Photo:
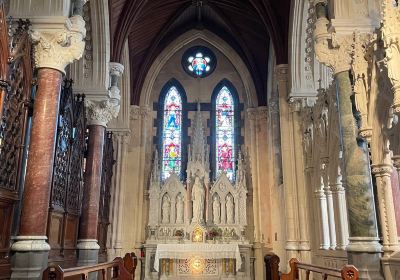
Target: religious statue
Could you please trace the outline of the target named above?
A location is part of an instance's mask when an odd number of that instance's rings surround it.
[[[165,223],[169,223],[170,221],[170,202],[168,196],[164,196],[162,204],[162,222]]]
[[[181,195],[178,195],[176,205],[176,223],[183,223],[183,210],[184,206],[183,203],[183,199]]]
[[[226,201],[226,208],[227,220],[227,224],[234,224],[234,208],[233,199],[231,195],[228,195]]]
[[[220,204],[219,200],[217,196],[214,196],[213,203],[213,220],[214,224],[216,224],[220,223]]]
[[[200,182],[200,181],[199,177],[196,177],[195,180],[192,191],[193,211],[193,216],[192,223],[197,222],[203,222],[204,202],[205,195],[205,191],[204,188]]]

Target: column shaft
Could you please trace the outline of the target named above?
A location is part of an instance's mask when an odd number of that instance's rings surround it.
[[[102,172],[103,152],[105,132],[105,127],[98,125],[90,125],[89,128],[88,149],[88,153],[84,178],[85,188],[84,187],[82,210],[79,235],[79,239],[97,239],[97,231],[98,217],[100,193],[101,178]]]
[[[32,128],[26,177],[21,218],[20,236],[46,236],[49,201],[51,187],[55,148],[59,102],[62,78],[62,73],[52,69],[43,68],[38,70],[38,90],[36,94],[32,124]]]

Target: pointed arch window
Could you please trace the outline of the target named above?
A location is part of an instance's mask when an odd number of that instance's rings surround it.
[[[236,103],[231,87],[223,81],[220,85],[216,87],[216,91],[214,91],[214,97],[213,104],[214,102],[215,121],[214,119],[215,131],[214,160],[215,160],[214,169],[214,173],[217,177],[222,172],[226,172],[228,178],[232,181],[234,181],[236,152],[235,150],[236,142],[236,135],[238,132],[236,126]]]
[[[182,96],[177,86],[170,85],[165,95],[163,104],[162,131],[162,141],[161,145],[162,153],[161,180],[166,180],[172,173],[176,173],[179,177],[181,175],[182,165],[182,129],[183,113],[182,115],[183,107],[183,103]]]

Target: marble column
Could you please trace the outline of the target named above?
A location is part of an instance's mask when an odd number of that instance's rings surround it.
[[[348,70],[335,74],[337,88],[340,125],[342,139],[346,188],[347,208],[348,210],[350,242],[347,248],[349,259],[349,263],[354,264],[360,271],[360,279],[382,279],[380,272],[380,264],[381,246],[379,242],[377,222],[371,173],[369,162],[368,150],[364,141],[357,138],[356,125],[352,110],[352,105],[351,101],[352,89]]]
[[[326,2],[317,0],[316,9],[317,18],[314,33],[315,44],[314,48],[318,60],[332,69],[334,73],[338,103],[339,121],[343,151],[344,166],[343,170],[346,189],[347,206],[349,222],[349,243],[347,247],[349,264],[354,264],[360,271],[360,279],[382,279],[380,264],[381,248],[379,242],[377,222],[369,155],[366,142],[358,137],[358,131],[353,113],[352,94],[352,86],[349,73],[351,67],[353,36],[335,35],[335,48],[331,47],[328,42],[332,39],[332,34],[327,30],[328,23]]]
[[[100,192],[102,173],[103,153],[105,136],[107,124],[111,119],[118,116],[120,108],[120,92],[118,87],[117,78],[123,73],[123,66],[117,63],[110,63],[110,68],[111,86],[109,90],[109,96],[101,100],[86,99],[85,104],[87,112],[87,120],[89,132],[88,143],[88,152],[84,177],[84,182],[85,186],[83,194],[82,209],[78,239],[78,265],[81,266],[95,264],[98,262],[98,250],[100,249],[97,238],[97,232]]]
[[[340,167],[339,169],[339,173],[335,183],[331,184],[331,188],[333,197],[333,203],[335,211],[336,238],[336,250],[345,250],[348,243],[348,239],[349,235],[348,230],[348,226],[347,211],[345,195],[345,190],[342,184],[342,176],[340,172]]]
[[[325,193],[323,189],[323,185],[315,191],[315,195],[317,199],[317,202],[319,206],[320,216],[321,229],[320,234],[321,234],[320,239],[320,249],[324,249],[325,250],[329,249],[330,244],[330,240],[328,218],[327,205],[327,201]]]
[[[376,184],[379,200],[380,215],[381,223],[383,226],[381,232],[383,239],[383,250],[385,255],[389,254],[389,255],[393,252],[400,250],[398,239],[396,219],[395,212],[392,189],[391,179],[391,175],[393,171],[393,166],[390,164],[382,164],[378,165],[372,165],[372,172],[376,179]]]
[[[85,28],[83,19],[79,15],[66,20],[65,30],[55,29],[53,31],[33,29],[32,38],[36,42],[34,55],[38,74],[38,88],[34,104],[29,154],[22,206],[20,231],[11,248],[12,252],[12,279],[41,279],[41,273],[47,266],[50,247],[46,240],[49,201],[50,197],[53,168],[60,94],[62,79],[65,67],[75,59],[79,59],[82,55],[84,47]]]
[[[78,265],[83,266],[97,263],[98,259],[98,251],[100,247],[97,242],[97,235],[98,215],[99,209],[100,189],[102,172],[103,151],[106,126],[92,124],[88,126],[89,131],[88,144],[88,152],[84,177],[84,187],[82,206],[82,212],[80,222],[78,245]]]

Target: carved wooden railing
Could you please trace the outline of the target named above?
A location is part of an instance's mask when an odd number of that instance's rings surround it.
[[[60,99],[59,113],[57,127],[57,138],[56,142],[54,164],[48,224],[48,235],[51,248],[49,259],[51,263],[58,263],[66,267],[74,266],[76,261],[76,251],[78,228],[81,209],[83,182],[85,143],[85,135],[86,129],[84,99],[84,95],[73,95],[72,80],[66,80],[63,84]]]
[[[46,269],[43,273],[42,280],[51,280],[74,279],[80,279],[84,280],[89,279],[89,273],[99,273],[102,277],[98,279],[106,280],[111,279],[130,280],[134,280],[135,276],[135,272],[137,265],[137,256],[133,253],[128,253],[122,258],[118,257],[111,262],[103,263],[98,264],[90,266],[86,266],[63,269],[59,266],[51,266]]]
[[[303,279],[310,280],[311,273],[315,274],[319,274],[323,280],[333,279],[352,280],[359,280],[359,274],[358,270],[355,266],[351,265],[346,265],[341,269],[336,269],[330,268],[309,264],[299,262],[298,260],[294,258],[290,260],[289,264],[291,269],[289,273],[285,274],[279,272],[279,258],[275,255],[267,255],[264,259],[266,266],[267,275],[266,280],[295,280],[299,279],[300,271],[304,271],[305,278],[301,278]]]

